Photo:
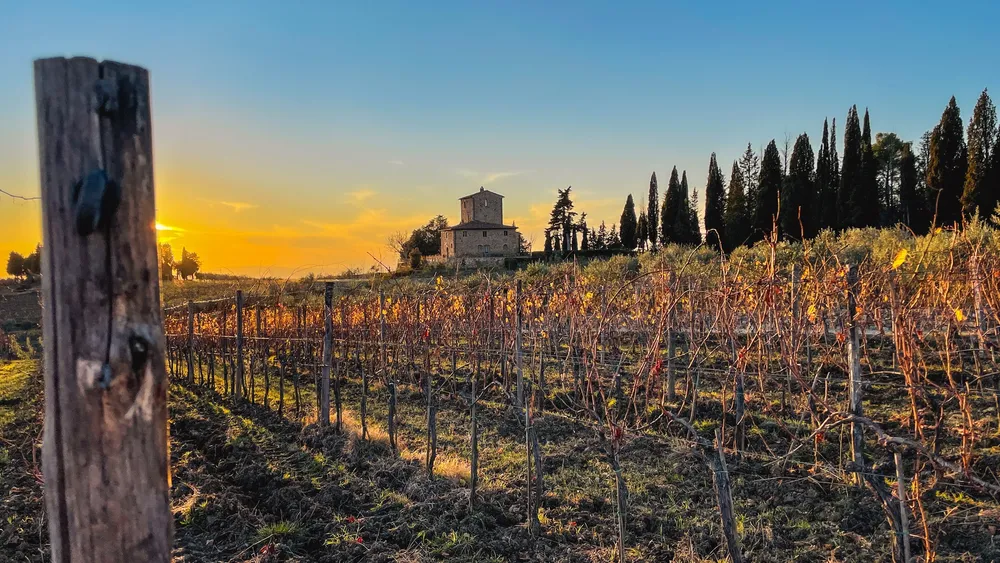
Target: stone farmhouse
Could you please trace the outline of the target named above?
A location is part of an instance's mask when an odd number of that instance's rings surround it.
[[[512,256],[518,254],[518,232],[516,226],[503,224],[503,196],[481,187],[479,191],[470,195],[460,198],[461,210],[461,222],[441,231],[441,258],[445,260],[481,257],[483,258]]]

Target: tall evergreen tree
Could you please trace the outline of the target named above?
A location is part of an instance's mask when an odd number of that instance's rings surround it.
[[[675,224],[678,216],[678,210],[681,209],[680,202],[680,191],[681,187],[676,165],[672,170],[667,190],[663,199],[660,217],[660,240],[662,244],[666,244],[670,242],[681,242],[675,239],[676,228]]]
[[[829,143],[829,162],[830,170],[829,183],[824,191],[825,197],[823,202],[824,226],[831,229],[839,229],[840,214],[837,207],[841,178],[841,171],[840,160],[838,156],[837,149],[836,118],[833,118],[831,122],[831,131]]]
[[[595,237],[596,249],[600,250],[604,250],[608,248],[608,232],[604,221],[602,221],[599,227]]]
[[[586,212],[582,212],[577,225],[577,229],[581,234],[581,244],[580,249],[585,251],[590,249],[590,240],[588,231],[589,231],[586,219]]]
[[[803,235],[807,238],[814,237],[818,229],[815,216],[814,153],[807,134],[803,133],[796,139],[790,160],[788,177],[785,183],[785,190],[781,195],[781,230],[787,236],[798,239]]]
[[[827,196],[826,192],[829,187],[831,172],[830,168],[829,133],[828,122],[825,118],[824,121],[821,143],[817,155],[816,168],[814,182],[814,200],[816,207],[813,211],[816,230],[828,227],[826,223],[827,219],[823,206]]]
[[[640,213],[637,224],[637,246],[640,251],[645,251],[648,241],[648,220],[646,210],[641,210]]]
[[[746,150],[739,160],[739,165],[748,207],[748,212],[752,217],[753,209],[757,196],[757,188],[759,183],[760,165],[760,160],[753,150],[749,142]]]
[[[748,212],[747,200],[740,166],[734,160],[732,168],[728,189],[725,211],[725,246],[727,251],[733,250],[747,241],[750,231],[750,218]]]
[[[863,183],[862,162],[862,144],[860,123],[856,106],[852,106],[848,114],[844,137],[844,151],[837,202],[838,220],[838,229],[863,226],[864,219],[861,207],[863,203],[861,196],[861,191]]]
[[[694,189],[689,199],[686,238],[689,244],[698,245],[702,243],[702,234],[699,216],[697,211],[698,207],[698,190]],[[687,180],[685,171],[682,175],[682,189],[687,195]]]
[[[917,158],[913,151],[911,143],[903,143],[899,159],[899,219],[918,234],[922,235],[920,221],[923,216],[922,199],[919,195],[918,190],[919,178],[917,168]]]
[[[998,131],[997,139],[993,149],[991,162],[990,173],[988,177],[988,184],[993,192],[1000,201],[1000,131]]]
[[[635,211],[635,206],[632,195],[630,193],[627,197],[620,220],[620,236],[623,248],[630,251],[635,249],[637,245],[637,219]]]
[[[573,203],[571,197],[571,186],[563,190],[557,190],[558,195],[557,200],[550,214],[549,230],[553,232],[555,236],[562,237],[555,245],[557,251],[568,251],[572,243],[572,236],[575,231],[575,223],[574,219],[577,214],[573,210]]]
[[[610,231],[608,234],[608,238],[607,247],[610,249],[617,249],[621,248],[622,243],[619,235],[617,231],[617,226],[613,224]]]
[[[726,200],[725,187],[725,180],[717,162],[716,154],[713,152],[710,158],[708,176],[705,189],[705,196],[706,200],[704,218],[706,234],[706,244],[713,249],[719,249],[725,240],[725,204]]]
[[[647,208],[646,214],[647,216],[647,237],[650,243],[650,249],[655,250],[659,232],[659,205],[658,186],[655,171],[651,175],[649,186]]]
[[[953,96],[931,136],[926,174],[926,183],[929,200],[929,208],[936,217],[936,224],[949,225],[961,220],[961,197],[965,181],[967,166],[967,157],[960,111]]]
[[[761,163],[759,183],[754,204],[752,240],[757,241],[761,240],[771,233],[779,206],[779,193],[783,182],[781,157],[773,139],[765,149]]]
[[[978,211],[981,216],[989,217],[995,209],[1000,195],[993,184],[993,150],[997,140],[997,118],[996,109],[985,88],[977,102],[968,126],[967,137],[968,162],[962,199],[964,213],[969,216]]]
[[[873,150],[878,170],[879,200],[882,213],[879,224],[885,226],[894,225],[900,222],[905,214],[900,203],[899,188],[900,164],[904,142],[894,133],[880,133],[876,135]]]
[[[872,144],[872,137],[868,110],[866,110],[863,121],[863,129],[861,139],[861,183],[856,202],[858,207],[857,212],[860,219],[861,226],[880,226],[881,211],[878,182],[878,168]]]

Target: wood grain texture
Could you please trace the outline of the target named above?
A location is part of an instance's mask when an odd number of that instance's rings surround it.
[[[53,562],[170,561],[172,519],[168,495],[166,376],[157,269],[152,151],[148,74],[143,68],[85,58],[37,60],[34,65],[43,215],[43,320],[46,397],[43,465]],[[82,177],[100,168],[123,189],[120,204],[109,227],[82,237],[76,229],[73,188]],[[109,386],[101,385],[101,369],[106,362],[112,367]],[[102,103],[101,91],[108,93],[108,103]]]

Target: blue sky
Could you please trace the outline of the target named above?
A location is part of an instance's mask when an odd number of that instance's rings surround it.
[[[616,221],[628,192],[642,200],[652,170],[665,182],[672,166],[687,170],[692,187],[702,187],[713,150],[726,171],[749,141],[755,147],[806,131],[817,145],[824,116],[842,121],[852,103],[871,108],[873,131],[893,131],[911,140],[933,126],[951,95],[956,95],[966,120],[983,87],[1000,88],[998,3],[920,3],[576,2],[19,2],[0,0],[0,188],[31,195],[38,189],[31,59],[44,56],[85,55],[137,63],[151,69],[158,201],[161,222],[178,226],[177,243],[199,248],[209,269],[281,274],[304,268],[325,272],[370,263],[368,252],[384,256],[387,233],[411,229],[437,212],[457,219],[457,198],[485,184],[507,196],[505,210],[536,242],[556,189],[573,184],[579,208],[598,220]],[[37,206],[0,200],[0,227],[19,250],[38,238]],[[219,239],[242,253],[213,248]]]

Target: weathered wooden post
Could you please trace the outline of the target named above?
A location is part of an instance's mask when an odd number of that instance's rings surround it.
[[[64,563],[101,562],[170,562],[172,517],[169,507],[165,346],[160,305],[153,174],[149,81],[146,69],[108,61],[100,63],[90,58],[51,58],[34,62],[44,242],[43,262],[45,417],[43,456],[46,507],[53,561]]]
[[[195,381],[194,376],[194,348],[193,344],[194,322],[194,303],[190,299],[187,304],[188,319],[187,332],[187,377],[188,383],[193,385]]]
[[[387,318],[386,301],[384,290],[379,289],[379,323],[380,369],[388,395],[387,432],[390,446],[395,453],[397,451],[396,438],[396,408],[397,396],[394,378],[389,374],[387,348]]]
[[[848,295],[848,346],[849,390],[850,394],[849,403],[849,413],[857,418],[863,416],[862,402],[863,398],[863,387],[860,356],[860,335],[858,329],[856,295],[858,276],[856,265],[851,265],[847,273]],[[863,470],[867,467],[864,456],[863,425],[855,421],[851,421],[851,428],[852,440],[851,444],[852,460]],[[860,475],[857,479],[857,484],[861,486],[862,482]]]
[[[522,284],[522,280],[517,280],[515,295],[516,326],[515,347],[515,357],[517,377],[515,402],[518,406],[523,405],[523,396],[524,390],[522,357],[523,353],[522,349],[523,327]]]
[[[907,501],[905,485],[905,477],[902,462],[902,450],[898,447],[893,450],[897,481],[897,489],[900,530],[901,535],[900,542],[902,546],[903,563],[911,563],[910,537],[907,510]]]
[[[235,401],[238,403],[243,399],[244,365],[244,324],[243,320],[244,298],[242,290],[237,290],[236,295],[236,364],[233,381]]]
[[[709,460],[713,470],[713,479],[718,501],[721,523],[732,563],[743,563],[744,559],[742,555],[734,514],[732,492],[721,436],[716,429],[714,446],[716,455]]]
[[[675,366],[676,344],[677,337],[675,330],[676,308],[680,301],[675,299],[667,314],[667,399],[670,403],[676,401],[676,370]],[[675,294],[675,273],[671,271],[669,275],[670,298],[674,300]]]
[[[326,282],[324,290],[324,326],[323,361],[320,389],[320,407],[319,426],[329,426],[330,420],[330,377],[332,358],[332,300],[333,282]]]

